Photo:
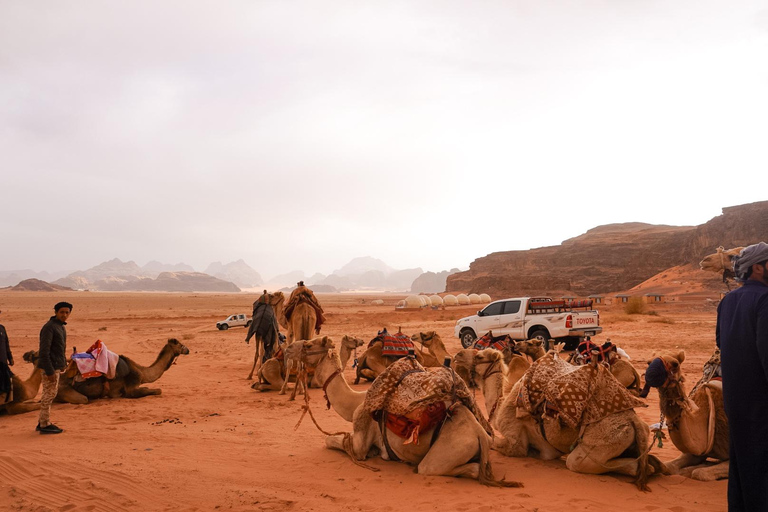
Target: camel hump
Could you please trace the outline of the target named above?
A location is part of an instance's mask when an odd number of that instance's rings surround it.
[[[130,366],[129,361],[125,357],[121,355],[118,360],[118,362],[116,367],[116,371],[115,378],[120,378],[120,379],[124,378],[129,374],[130,370]]]

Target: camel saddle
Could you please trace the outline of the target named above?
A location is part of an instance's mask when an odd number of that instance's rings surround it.
[[[589,339],[587,339],[578,344],[577,350],[585,364],[591,362],[593,357],[597,357],[597,362],[609,362],[608,353],[617,347],[612,342],[608,341],[601,345],[596,344]]]
[[[378,420],[385,419],[387,427],[394,433],[417,444],[419,433],[428,431],[443,421],[455,405],[462,404],[472,412],[486,431],[491,435],[492,429],[477,407],[471,392],[464,381],[455,374],[452,369],[446,367],[424,368],[414,358],[402,358],[391,365],[374,380],[366,395],[362,409]]]
[[[400,358],[408,355],[409,349],[415,349],[414,345],[409,336],[399,332],[394,335],[390,335],[386,329],[378,332],[377,336],[370,341],[368,346],[369,348],[380,341],[383,345],[382,350],[382,355],[389,357]]]
[[[648,405],[632,395],[616,379],[605,365],[588,365],[574,366],[561,359],[555,354],[550,353],[534,362],[522,377],[522,385],[517,398],[518,417],[528,414],[540,418],[545,414],[558,418],[569,427],[574,428],[596,422],[612,414]]]
[[[497,336],[493,336],[491,331],[490,331],[477,340],[474,346],[475,349],[482,350],[488,348],[492,348],[497,350],[502,351],[507,347],[507,335]]]

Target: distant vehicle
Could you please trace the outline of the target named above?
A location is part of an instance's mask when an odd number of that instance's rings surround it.
[[[538,336],[543,337],[545,350],[550,348],[549,339],[566,342],[566,348],[575,347],[582,338],[602,333],[602,329],[599,325],[599,312],[592,309],[592,300],[556,301],[548,297],[522,297],[499,300],[491,303],[475,315],[458,320],[454,329],[455,336],[459,338],[464,348],[470,347],[478,337],[490,331],[496,336],[509,335],[512,339],[521,340],[534,338]]]
[[[232,327],[243,327],[248,328],[252,322],[251,318],[244,314],[233,314],[223,321],[217,322],[216,327],[220,330],[226,330]]]

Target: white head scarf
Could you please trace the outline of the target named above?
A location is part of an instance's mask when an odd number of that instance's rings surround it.
[[[739,255],[733,258],[733,269],[737,279],[743,281],[747,279],[747,273],[752,265],[768,260],[768,245],[764,242],[760,242],[744,248]]]

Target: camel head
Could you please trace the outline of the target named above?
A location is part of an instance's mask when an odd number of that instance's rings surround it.
[[[503,354],[502,352],[492,348],[489,348],[479,351],[475,354],[474,361],[474,366],[485,364],[492,364],[500,360],[503,360]]]
[[[543,338],[538,337],[533,339],[525,340],[521,340],[515,341],[514,348],[517,352],[528,355],[532,355],[537,353],[541,347],[544,341]]]
[[[335,351],[336,346],[332,339],[327,336],[323,336],[309,340],[303,342],[301,359],[302,363],[308,366],[313,367],[317,366],[324,357],[329,356]]]
[[[666,352],[658,353],[654,352],[651,359],[648,362],[649,366],[655,359],[661,359],[664,363],[667,374],[667,381],[684,382],[684,378],[681,372],[681,365],[685,358],[685,352],[681,350],[677,352]]]
[[[703,259],[699,263],[701,270],[716,272],[728,271],[732,273],[732,258],[738,255],[744,247],[738,247],[726,250],[722,246],[717,248],[716,253],[708,255]]]
[[[411,341],[415,343],[420,343],[423,347],[431,348],[435,346],[445,348],[443,341],[438,334],[434,331],[429,331],[425,332],[421,332],[412,336],[411,337]]]
[[[343,335],[341,342],[342,346],[346,346],[350,349],[354,349],[363,346],[366,342],[362,339],[353,336]]]
[[[24,353],[22,357],[25,362],[31,363],[36,366],[39,359],[39,355],[38,351],[32,350],[29,351],[25,353]]]
[[[171,357],[166,370],[173,364],[175,364],[176,358],[180,355],[185,355],[189,354],[189,350],[186,346],[182,344],[175,338],[172,338],[167,341],[166,345],[163,349],[163,351],[170,351]]]

